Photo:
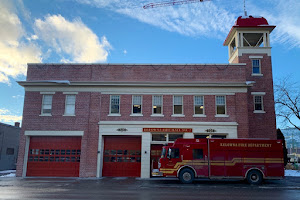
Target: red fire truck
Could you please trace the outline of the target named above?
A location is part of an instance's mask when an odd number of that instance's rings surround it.
[[[182,183],[191,183],[196,178],[223,179],[246,179],[251,184],[260,184],[265,179],[282,179],[284,176],[284,170],[283,149],[281,140],[244,139],[177,139],[172,146],[163,146],[161,157],[158,164],[160,176],[171,177],[178,177]]]

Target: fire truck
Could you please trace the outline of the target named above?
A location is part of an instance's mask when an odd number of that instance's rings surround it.
[[[156,175],[167,177],[178,177],[182,183],[192,183],[195,178],[222,179],[237,179],[246,180],[251,184],[259,184],[265,179],[280,179],[284,178],[284,170],[283,145],[281,140],[246,139],[185,139],[179,138],[171,145],[163,147],[160,160],[158,164],[159,170]]]

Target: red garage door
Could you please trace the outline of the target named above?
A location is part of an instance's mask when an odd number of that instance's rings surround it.
[[[31,137],[30,140],[27,168],[27,176],[43,176],[66,177],[79,177],[79,171],[81,148],[81,137]]]
[[[106,136],[104,139],[104,147],[103,170],[103,176],[124,177],[140,177],[141,165],[141,137],[119,136]]]

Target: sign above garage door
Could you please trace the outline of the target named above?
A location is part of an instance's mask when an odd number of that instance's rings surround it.
[[[174,132],[178,132],[182,133],[189,132],[193,132],[192,129],[188,128],[143,128],[143,132],[169,132],[167,133]]]

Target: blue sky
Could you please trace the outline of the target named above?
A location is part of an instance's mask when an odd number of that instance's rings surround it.
[[[100,63],[228,63],[227,47],[222,46],[228,33],[238,16],[243,15],[243,0],[214,0],[205,2],[143,10],[142,5],[154,2],[161,2],[157,0],[41,0],[0,0],[0,9],[0,122],[11,124],[15,121],[20,121],[22,116],[24,96],[24,89],[15,82],[26,79],[26,64],[38,62],[49,63],[70,62],[81,63],[85,62]],[[300,55],[300,1],[288,0],[266,0],[262,1],[246,0],[246,9],[249,15],[266,17],[270,25],[277,25],[271,36],[273,74],[275,81],[290,76],[296,81],[300,81],[299,59]],[[283,128],[284,124],[278,123]]]

